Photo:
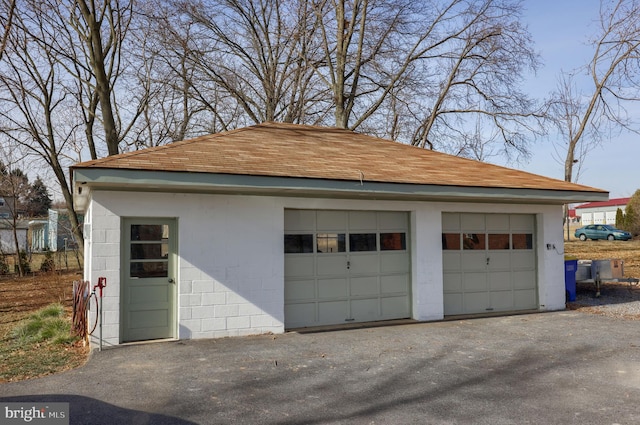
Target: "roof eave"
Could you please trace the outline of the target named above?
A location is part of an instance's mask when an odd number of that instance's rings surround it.
[[[525,203],[559,204],[608,200],[608,193],[603,191],[574,191],[564,190],[457,186],[374,182],[263,176],[134,170],[123,169],[73,168],[74,196],[78,210],[83,212],[88,192],[85,188],[92,190],[111,190],[198,193],[220,193],[250,195],[290,196],[390,200],[447,201]]]

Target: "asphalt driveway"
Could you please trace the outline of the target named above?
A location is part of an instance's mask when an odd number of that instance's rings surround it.
[[[235,423],[258,424],[323,424],[327,423],[374,424],[640,424],[640,322],[567,311],[549,313],[301,334],[296,333],[220,339],[155,343],[117,348],[94,353],[86,366],[58,375],[27,381],[0,385],[0,402],[69,402],[71,424],[216,424]]]

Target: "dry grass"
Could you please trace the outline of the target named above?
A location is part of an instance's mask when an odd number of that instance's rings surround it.
[[[37,310],[54,303],[59,303],[64,306],[67,318],[71,317],[72,289],[72,281],[82,279],[78,272],[36,274],[22,278],[11,276],[0,276],[0,382],[21,380],[51,374],[79,366],[86,361],[89,349],[81,344],[44,344],[40,342],[31,343],[18,340],[12,333],[19,326],[24,323]]]
[[[595,241],[589,240],[587,241],[575,241],[565,242],[565,254],[573,256],[581,260],[619,259],[624,261],[624,277],[635,277],[640,278],[640,240],[622,241]]]

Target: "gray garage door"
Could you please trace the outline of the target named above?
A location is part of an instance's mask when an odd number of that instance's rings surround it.
[[[410,316],[410,262],[408,232],[408,214],[404,212],[296,210],[286,210],[284,243],[285,257],[285,326],[289,328],[406,318]]]
[[[514,214],[482,214],[444,213],[442,241],[443,248],[444,314],[448,315],[482,313],[533,309],[537,308],[536,271],[536,263],[534,233],[535,219],[534,215]]]

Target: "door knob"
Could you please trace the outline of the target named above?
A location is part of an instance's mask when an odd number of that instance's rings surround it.
[[[168,279],[169,283],[174,283],[175,282],[173,278],[170,278]]]

